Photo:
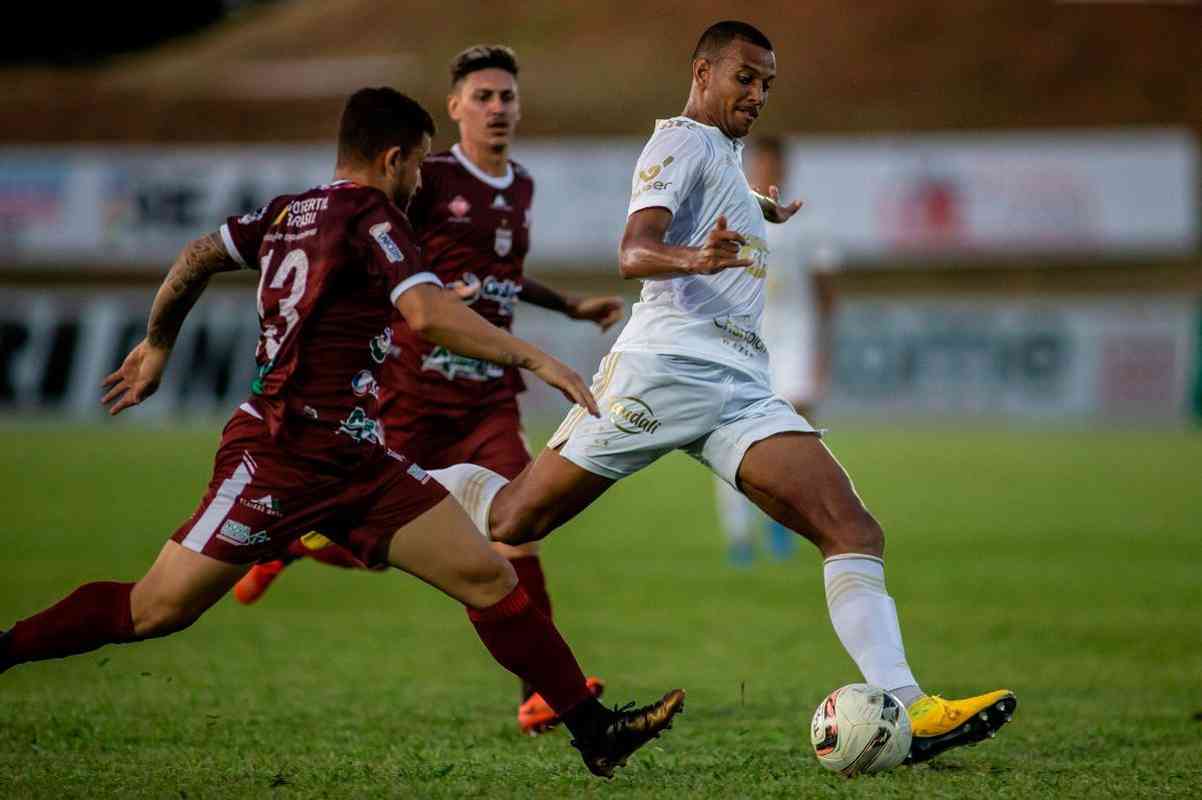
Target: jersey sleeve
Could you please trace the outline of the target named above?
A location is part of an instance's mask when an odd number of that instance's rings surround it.
[[[243,268],[257,270],[259,266],[258,254],[264,237],[274,220],[272,214],[278,214],[279,209],[287,207],[286,198],[277,198],[256,210],[240,216],[229,217],[225,223],[220,226],[219,233],[228,255]]]
[[[685,127],[662,128],[655,133],[642,152],[632,180],[632,195],[628,210],[629,215],[646,208],[663,207],[675,215],[701,175],[706,156],[706,145],[697,134]]]
[[[367,261],[369,271],[380,276],[389,288],[389,299],[392,304],[406,291],[416,285],[427,283],[443,286],[441,280],[431,271],[425,268],[418,250],[413,241],[412,229],[405,215],[392,203],[382,202],[374,205],[360,216],[354,229],[356,239]]]

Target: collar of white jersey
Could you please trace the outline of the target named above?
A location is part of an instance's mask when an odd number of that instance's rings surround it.
[[[487,174],[477,166],[462,152],[460,146],[457,142],[451,147],[451,152],[458,162],[476,178],[493,188],[499,190],[507,189],[512,185],[514,178],[514,173],[511,162],[506,164],[507,170],[505,175],[498,177]]]
[[[655,130],[659,130],[663,126],[671,122],[679,121],[695,127],[708,136],[721,148],[732,147],[735,154],[741,154],[744,147],[743,139],[731,139],[717,127],[706,124],[682,115],[671,118],[656,120]]]

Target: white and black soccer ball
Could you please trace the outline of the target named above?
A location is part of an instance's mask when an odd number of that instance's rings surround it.
[[[814,713],[811,726],[811,741],[818,760],[826,768],[848,777],[887,770],[901,764],[909,752],[912,736],[909,718],[904,707],[896,697],[881,688],[861,683],[841,687],[826,697]]]

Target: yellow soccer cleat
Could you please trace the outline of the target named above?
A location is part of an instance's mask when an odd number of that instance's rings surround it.
[[[1015,694],[1008,690],[999,690],[989,693],[960,700],[950,700],[934,695],[925,695],[907,708],[913,733],[911,748],[905,763],[912,764],[924,762],[951,748],[973,744],[995,736],[998,730],[1011,719],[1017,705]]]

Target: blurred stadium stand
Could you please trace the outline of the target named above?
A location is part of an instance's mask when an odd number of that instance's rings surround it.
[[[454,137],[443,109],[449,57],[469,43],[504,40],[522,58],[523,118],[515,155],[534,168],[539,189],[531,267],[574,287],[618,287],[610,259],[634,156],[653,119],[679,112],[687,86],[687,55],[707,23],[734,15],[756,23],[776,41],[781,74],[757,133],[788,135],[796,170],[791,192],[809,196],[815,219],[825,219],[840,253],[832,411],[996,415],[1014,418],[1176,420],[1202,412],[1202,330],[1198,139],[1202,129],[1202,73],[1195,64],[1202,7],[1190,6],[925,1],[850,8],[843,2],[552,3],[278,1],[270,3],[201,3],[173,20],[147,13],[104,51],[132,50],[157,37],[163,44],[81,65],[102,53],[70,47],[101,23],[85,14],[50,25],[42,51],[31,36],[8,58],[0,121],[0,409],[89,411],[91,382],[136,336],[148,291],[181,241],[230,213],[246,211],[311,169],[324,177],[338,113],[346,94],[363,85],[390,83],[434,108],[444,146]],[[240,320],[248,293],[235,290],[201,308],[192,349],[160,411],[222,409],[242,392],[241,363],[254,331]],[[579,369],[589,371],[606,344],[579,331],[566,334],[531,312],[529,334],[571,348]],[[874,198],[856,218],[855,194]]]

